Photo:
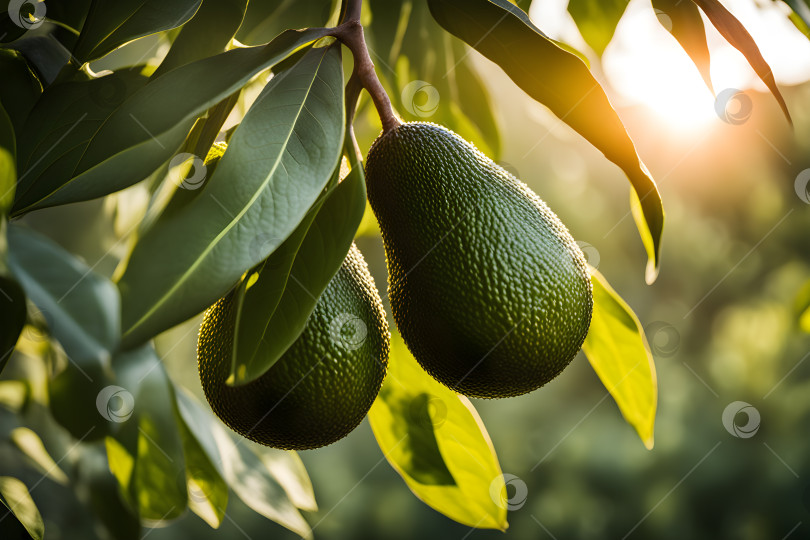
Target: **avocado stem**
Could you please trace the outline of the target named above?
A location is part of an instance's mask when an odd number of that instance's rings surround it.
[[[364,36],[363,28],[359,20],[362,0],[349,0],[344,17],[345,21],[333,28],[328,35],[335,37],[350,49],[354,60],[354,66],[350,82],[355,79],[370,95],[380,118],[383,128],[386,133],[400,125],[401,123],[394,113],[390,99],[383,87],[376,73]]]

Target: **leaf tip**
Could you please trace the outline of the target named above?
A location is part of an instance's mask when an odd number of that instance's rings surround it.
[[[645,281],[648,286],[654,284],[657,279],[659,272],[659,266],[656,260],[652,259],[649,259],[647,265],[645,273]]]

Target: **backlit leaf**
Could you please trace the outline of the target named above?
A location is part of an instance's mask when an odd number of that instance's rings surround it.
[[[657,403],[657,381],[654,363],[641,325],[633,311],[610,286],[602,275],[592,269],[594,306],[590,329],[583,346],[584,351],[591,365],[616,402],[626,421],[634,427],[645,446],[651,450],[653,444],[654,425]]]
[[[690,57],[700,73],[708,88],[713,91],[710,69],[710,55],[703,20],[697,6],[692,2],[680,0],[652,0],[652,4],[655,10],[658,21],[679,43],[683,49]]]
[[[48,452],[39,436],[33,431],[26,427],[20,427],[13,429],[10,435],[11,441],[35,464],[37,469],[45,476],[57,483],[64,485],[68,485],[68,478],[64,471],[60,468]]]
[[[649,173],[637,154],[633,143],[603,90],[581,59],[562,48],[543,34],[520,9],[506,0],[427,0],[431,12],[442,27],[463,40],[501,67],[526,93],[549,108],[553,113],[586,138],[609,159],[621,167],[628,176],[641,206],[641,219],[637,223],[648,257],[646,279],[649,284],[654,281],[658,273],[660,243],[664,219],[663,205],[656,186]]]
[[[35,540],[42,540],[44,533],[44,524],[40,513],[31,497],[27,488],[21,481],[15,478],[5,476],[0,478],[0,503],[10,510],[14,517],[20,522],[31,537]]]
[[[506,489],[501,470],[490,439],[477,413],[469,400],[447,389],[424,372],[410,353],[398,333],[392,332],[389,371],[380,393],[370,411],[368,417],[379,446],[392,467],[400,474],[414,494],[430,506],[448,517],[471,527],[505,529],[507,508],[502,498]]]
[[[788,121],[792,124],[792,120],[784,99],[776,84],[771,68],[763,58],[753,38],[735,16],[717,0],[693,0],[701,9],[718,31],[727,41],[744,55],[751,66],[774,96]]]
[[[798,317],[799,327],[804,331],[810,333],[810,281],[808,281],[801,289],[795,301],[795,310]]]
[[[590,46],[600,57],[611,40],[617,25],[627,6],[629,0],[568,0],[568,10],[578,27],[583,37]]]

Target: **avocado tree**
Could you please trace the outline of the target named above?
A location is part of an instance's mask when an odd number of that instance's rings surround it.
[[[559,218],[534,193],[497,163],[501,148],[500,127],[475,58],[482,56],[619,167],[630,182],[629,208],[648,259],[638,278],[653,284],[659,271],[665,209],[655,183],[591,66],[597,63],[628,3],[570,1],[568,9],[591,50],[587,55],[542,33],[543,21],[528,18],[528,2],[500,0],[264,0],[12,0],[0,18],[0,318],[0,408],[3,454],[41,477],[25,484],[14,469],[0,476],[0,501],[9,509],[0,519],[0,533],[48,537],[35,501],[41,481],[69,486],[98,524],[97,535],[138,539],[146,527],[168,524],[190,510],[216,530],[235,494],[253,511],[307,538],[313,533],[302,513],[318,508],[305,468],[294,450],[320,447],[344,437],[367,416],[383,455],[417,497],[449,518],[475,528],[506,529],[510,497],[493,442],[468,397],[509,397],[537,389],[560,373],[581,349],[643,445],[652,450],[657,396],[656,369],[639,319],[587,259]],[[660,21],[691,57],[711,89],[704,17],[746,58],[790,122],[790,114],[766,62],[743,25],[718,0],[651,1]],[[40,231],[38,215],[59,223],[59,207],[78,204],[98,217],[81,257]],[[388,326],[379,292],[353,239],[362,228],[376,230],[378,219],[385,245],[394,323]],[[161,358],[190,334],[195,338],[204,312],[198,355],[186,358],[202,382],[187,388],[169,376]],[[809,36],[810,12],[802,2],[790,2],[794,24]],[[354,131],[378,132],[383,131],[371,148]]]

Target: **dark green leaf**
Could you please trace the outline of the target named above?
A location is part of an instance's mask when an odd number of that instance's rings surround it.
[[[182,65],[223,52],[242,22],[248,4],[248,0],[204,0],[193,19],[184,25],[175,39],[169,52],[151,78],[157,78],[164,73]]]
[[[17,51],[6,49],[0,49],[0,87],[0,100],[14,127],[15,133],[19,136],[27,116],[42,92],[42,86],[31,69],[24,57]]]
[[[141,536],[141,528],[138,518],[127,506],[121,498],[117,481],[110,471],[108,460],[103,447],[83,445],[77,467],[79,480],[89,488],[89,502],[97,518],[110,532],[115,540],[139,540]]]
[[[506,489],[497,457],[483,423],[469,400],[454,393],[430,377],[419,365],[410,353],[398,333],[392,332],[389,371],[383,386],[368,415],[369,421],[380,448],[389,462],[415,494],[428,505],[452,519],[472,527],[506,529],[507,505],[495,495],[506,496]]]
[[[652,4],[656,11],[656,15],[660,23],[679,43],[684,50],[690,57],[696,66],[709,89],[713,92],[710,69],[710,55],[705,32],[704,24],[699,10],[694,3],[682,0],[652,0]]]
[[[612,38],[616,28],[630,0],[568,0],[568,10],[578,27],[583,37],[588,44],[600,57]]]
[[[10,13],[7,11],[0,11],[0,43],[7,43],[12,42],[22,37],[28,30],[24,24],[20,23],[19,13]]]
[[[59,73],[70,59],[70,53],[60,43],[50,36],[36,36],[16,41],[10,48],[20,51],[35,70],[40,80],[47,84],[53,83]]]
[[[26,316],[26,301],[24,291],[17,282],[6,275],[1,275],[0,280],[0,329],[0,371],[1,373],[12,354],[25,324]]]
[[[777,86],[776,82],[770,67],[762,56],[754,40],[738,19],[717,0],[693,0],[696,5],[701,8],[708,18],[718,31],[727,41],[744,55],[751,66],[774,96],[788,121],[792,126],[792,120],[783,97]]]
[[[114,285],[107,279],[97,274],[69,253],[48,239],[24,227],[11,225],[8,232],[9,246],[9,266],[27,294],[42,312],[54,337],[58,339],[69,356],[79,362],[85,359],[99,359],[108,361],[111,353],[117,345],[120,330],[118,293]]]
[[[139,68],[125,69],[97,78],[67,82],[48,87],[30,113],[19,138],[19,153],[20,179],[15,200],[15,210],[34,204],[60,188],[70,177],[88,143],[112,112],[137,90],[145,85],[147,78],[142,75]]]
[[[637,224],[648,255],[646,278],[649,284],[657,277],[661,235],[663,230],[664,214],[661,199],[655,184],[637,154],[633,143],[603,90],[586,66],[577,56],[561,48],[534,26],[525,13],[506,0],[427,0],[431,13],[446,30],[462,39],[498,65],[525,91],[590,141],[612,161],[621,167],[629,177],[642,208]]]
[[[256,454],[252,452],[244,440],[240,439],[236,442],[221,424],[213,417],[208,408],[183,391],[177,392],[179,412],[189,430],[200,444],[200,448],[207,454],[209,460],[222,474],[230,488],[253,510],[303,536],[311,537],[311,532],[306,522],[291,502],[283,486]]]
[[[123,353],[113,360],[118,384],[132,395],[134,406],[131,417],[125,420],[119,443],[133,459],[129,477],[126,482],[131,499],[142,519],[161,521],[178,517],[185,511],[188,501],[185,464],[181,436],[177,423],[176,401],[173,387],[160,360],[151,346],[146,346],[139,349]]]
[[[30,536],[35,540],[42,540],[44,533],[44,524],[41,516],[25,485],[19,480],[15,478],[5,476],[0,478],[0,501],[23,526]]]
[[[302,332],[320,296],[345,259],[365,211],[366,191],[362,166],[356,166],[323,203],[309,213],[314,219],[305,219],[296,231],[258,268],[255,279],[251,273],[246,279],[250,287],[240,287],[238,320],[234,343],[234,353],[232,373],[236,385],[249,383],[265,373],[283,354]],[[302,227],[305,235],[300,239]],[[290,262],[290,253],[295,260]]]
[[[62,370],[55,375],[48,383],[48,403],[52,417],[76,439],[85,442],[98,440],[110,434],[115,429],[116,402],[111,404],[112,392],[106,402],[98,403],[99,396],[104,389],[115,383],[108,364],[98,358],[79,358],[75,360],[71,358]],[[105,409],[111,405],[113,409]]]
[[[128,42],[141,37],[181,26],[192,17],[200,6],[201,0],[93,0],[73,53],[80,61],[85,62],[101,57]]]
[[[236,34],[236,38],[242,43],[249,45],[258,45],[266,43],[272,39],[283,30],[326,26],[332,12],[333,0],[309,0],[303,8],[299,0],[266,0],[254,1],[248,3],[243,23]]]
[[[616,402],[624,418],[634,427],[645,446],[650,450],[653,446],[654,423],[657,404],[657,381],[654,363],[641,325],[633,311],[610,286],[603,276],[592,269],[594,306],[591,324],[583,349],[591,365]]]
[[[142,342],[201,311],[227,292],[246,270],[261,262],[294,231],[328,181],[340,154],[344,126],[343,75],[339,47],[313,49],[295,66],[272,79],[241,123],[211,178],[205,184],[203,193],[177,213],[156,223],[136,245],[119,285],[122,293],[125,341],[128,346]]]
[[[266,46],[236,49],[182,66],[152,81],[121,104],[101,125],[85,125],[83,120],[62,127],[91,132],[76,146],[62,140],[61,151],[51,151],[36,168],[48,189],[41,189],[37,178],[37,193],[28,195],[25,204],[17,203],[14,210],[19,214],[31,209],[96,198],[120,190],[148,177],[156,169],[168,161],[186,137],[196,118],[209,108],[239,89],[254,75],[280,61],[296,49],[324,35],[324,30],[288,31]]]

